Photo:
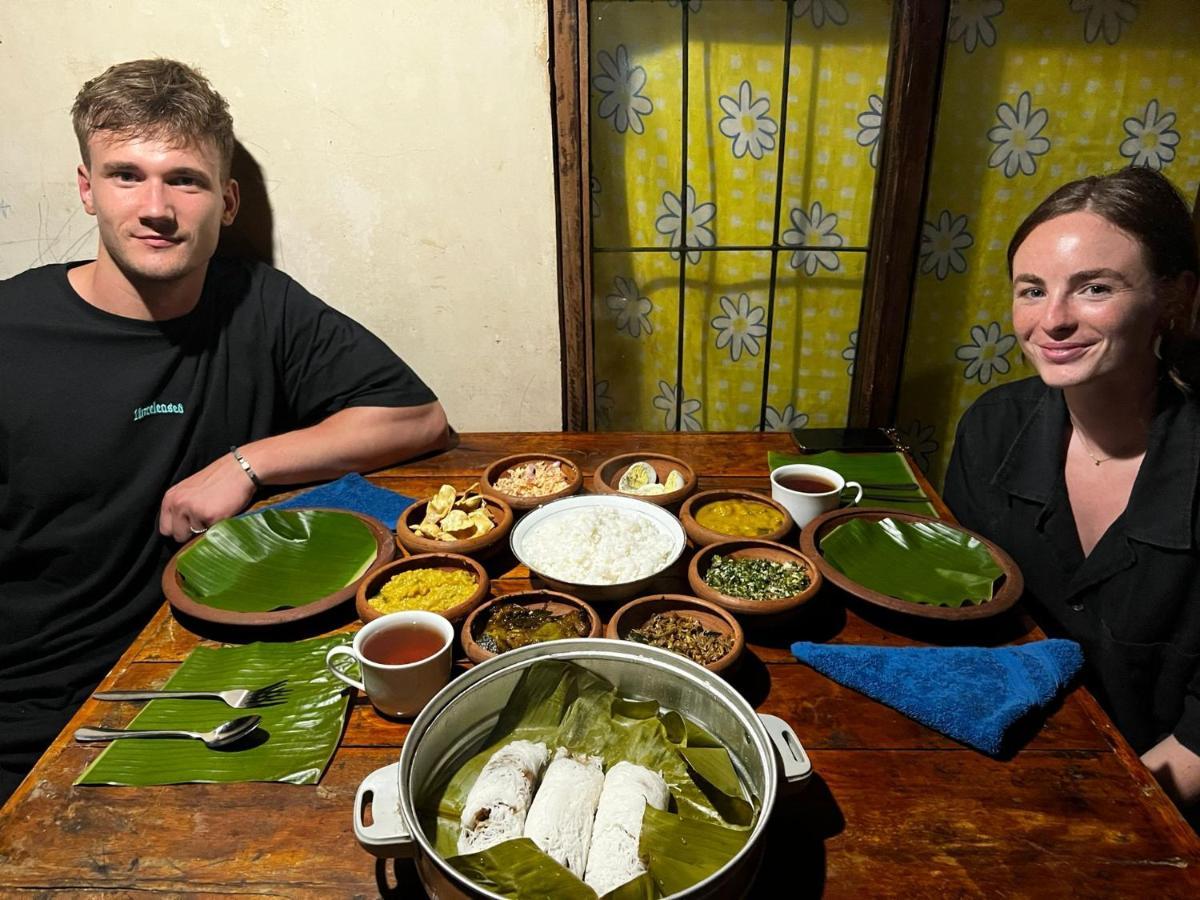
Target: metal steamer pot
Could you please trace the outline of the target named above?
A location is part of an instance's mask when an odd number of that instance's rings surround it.
[[[791,728],[780,718],[759,714],[728,684],[717,675],[679,655],[658,648],[623,641],[592,638],[547,642],[509,651],[470,669],[439,692],[416,718],[404,742],[399,761],[375,771],[362,781],[354,802],[354,831],[363,848],[380,857],[414,857],[424,886],[433,898],[501,898],[458,873],[438,855],[420,827],[414,801],[480,750],[524,670],[538,661],[551,659],[576,663],[611,681],[621,696],[654,699],[663,707],[684,713],[725,745],[743,781],[759,802],[759,814],[743,849],[714,875],[673,896],[678,898],[745,897],[761,860],[764,831],[781,786],[802,784],[811,774],[811,763]]]

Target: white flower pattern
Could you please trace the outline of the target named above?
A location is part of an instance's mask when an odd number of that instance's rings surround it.
[[[659,394],[652,401],[654,408],[664,412],[664,425],[666,430],[674,431],[677,408],[680,414],[680,423],[682,430],[695,432],[703,430],[701,423],[695,416],[703,407],[699,399],[687,399],[677,385],[673,386],[664,380],[658,380]]]
[[[742,292],[736,302],[726,296],[719,297],[719,302],[723,312],[711,320],[711,327],[717,331],[716,346],[719,349],[729,348],[730,359],[734,362],[739,361],[744,351],[755,357],[760,351],[760,339],[767,334],[767,327],[764,322],[766,314],[765,307],[752,304],[749,295]]]
[[[879,146],[879,140],[882,122],[882,97],[871,93],[868,98],[868,109],[858,114],[857,121],[860,127],[856,137],[857,145],[864,147],[870,147],[869,158],[870,165],[874,168],[878,168]]]
[[[828,21],[837,26],[845,25],[848,20],[848,12],[842,0],[797,0],[794,9],[794,17],[799,19],[808,16],[815,27],[820,28]]]
[[[1070,7],[1071,11],[1084,14],[1084,35],[1086,43],[1094,43],[1101,35],[1108,45],[1116,44],[1120,37],[1123,26],[1131,24],[1137,17],[1138,11],[1136,0],[1071,0]]]
[[[649,298],[641,296],[636,283],[631,279],[618,276],[614,279],[613,292],[606,297],[606,304],[609,310],[616,314],[616,327],[618,331],[627,332],[632,338],[638,338],[642,333],[651,334],[653,330],[649,317],[653,309],[653,305]]]
[[[786,245],[816,249],[799,249],[794,251],[790,260],[791,268],[802,269],[810,276],[815,275],[820,267],[836,272],[840,266],[840,259],[835,251],[819,248],[843,246],[843,237],[835,232],[838,220],[835,213],[825,213],[820,201],[813,203],[808,213],[800,208],[793,208],[790,212],[792,227],[783,233],[782,242]]]
[[[1129,137],[1122,142],[1119,149],[1121,155],[1131,160],[1130,166],[1142,166],[1160,171],[1165,164],[1175,158],[1175,146],[1180,142],[1180,134],[1171,127],[1176,121],[1176,112],[1166,111],[1159,117],[1159,102],[1155,99],[1147,103],[1142,120],[1132,116],[1124,120],[1124,128]]]
[[[769,405],[764,409],[763,422],[759,430],[770,432],[789,431],[794,428],[803,428],[808,424],[809,418],[808,414],[796,412],[792,404],[788,404],[780,411]]]
[[[777,123],[769,115],[770,101],[766,96],[754,101],[752,87],[748,80],[742,80],[736,96],[720,95],[718,102],[725,115],[719,123],[719,129],[723,135],[732,140],[732,151],[735,158],[742,158],[748,153],[755,159],[762,159],[765,152],[773,150],[775,146],[775,135],[778,130]]]
[[[897,429],[899,436],[910,452],[914,460],[923,472],[928,473],[933,456],[939,448],[939,443],[934,437],[936,429],[934,425],[923,425],[919,419],[915,419],[905,428]]]
[[[664,192],[662,199],[664,212],[660,212],[655,224],[656,231],[668,237],[670,247],[681,247],[682,222],[686,219],[689,225],[686,237],[688,247],[687,260],[694,265],[700,261],[701,255],[698,248],[715,246],[715,235],[707,225],[716,216],[716,207],[713,202],[697,203],[696,194],[692,186],[687,185],[682,213],[679,197],[670,191]],[[681,257],[679,250],[671,250],[670,257],[677,260]]]
[[[640,93],[647,80],[645,68],[631,64],[626,46],[622,44],[616,48],[615,58],[602,49],[598,54],[598,62],[602,72],[592,79],[592,85],[602,96],[597,108],[597,114],[602,118],[611,119],[616,132],[624,134],[628,129],[639,135],[645,131],[642,117],[650,114],[654,110],[652,101]]]
[[[850,377],[854,375],[857,352],[857,342],[859,334],[858,328],[850,332],[848,336],[849,345],[842,350],[841,354],[841,358],[848,362],[847,373]]]
[[[920,254],[920,270],[924,273],[935,272],[938,280],[944,280],[951,270],[961,274],[966,271],[966,260],[962,252],[974,244],[973,236],[967,230],[968,218],[965,214],[956,218],[947,210],[942,210],[936,223],[927,221],[923,224]]]
[[[948,42],[953,43],[961,41],[967,53],[972,53],[980,43],[988,47],[994,46],[997,38],[996,28],[990,20],[1004,11],[1004,3],[1000,0],[953,0],[950,8],[947,35]]]
[[[991,381],[993,374],[1006,374],[1010,371],[1011,365],[1006,355],[1016,343],[1016,337],[1011,334],[1003,334],[999,323],[994,321],[985,328],[979,325],[972,326],[970,333],[972,343],[959,346],[954,353],[957,359],[967,363],[963,375],[965,380],[975,380],[985,385]]]
[[[1044,108],[1033,110],[1031,93],[1025,90],[1020,96],[1015,108],[1003,102],[997,107],[996,114],[1002,124],[992,127],[987,133],[988,140],[998,145],[989,157],[988,167],[1003,167],[1004,176],[1011,178],[1019,172],[1025,175],[1035,174],[1037,164],[1034,157],[1047,153],[1051,146],[1050,140],[1039,135],[1048,120],[1048,112]]]
[[[606,427],[612,424],[612,416],[615,406],[615,402],[609,394],[609,383],[606,379],[596,382],[594,386],[594,416],[597,427]]]

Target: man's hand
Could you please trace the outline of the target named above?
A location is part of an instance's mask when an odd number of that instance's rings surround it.
[[[449,436],[446,415],[437,401],[414,407],[353,407],[336,412],[315,425],[240,445],[240,450],[262,482],[269,485],[290,485],[335,478],[347,473],[369,471],[447,446]],[[160,532],[182,542],[213,524],[243,510],[253,498],[255,485],[229,452],[200,471],[171,487],[160,506]]]
[[[253,484],[230,452],[223,455],[200,471],[171,487],[165,495],[161,504],[159,526],[160,533],[183,543],[216,522],[236,514],[248,505],[255,492]]]

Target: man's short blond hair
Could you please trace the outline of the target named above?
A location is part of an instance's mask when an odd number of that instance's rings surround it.
[[[162,140],[182,145],[212,143],[217,150],[223,179],[229,176],[235,144],[232,118],[226,101],[199,71],[180,62],[166,59],[142,59],[118,64],[86,82],[77,94],[72,109],[72,117],[84,164],[90,166],[88,139],[101,131],[123,139],[136,137]]]

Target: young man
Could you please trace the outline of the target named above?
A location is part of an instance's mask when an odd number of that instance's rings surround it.
[[[100,246],[93,262],[42,267],[0,283],[0,702],[0,802],[7,796],[161,602],[160,571],[180,542],[246,507],[262,484],[297,484],[379,467],[443,447],[448,436],[445,414],[430,389],[375,336],[312,296],[288,277],[262,264],[212,259],[221,227],[232,223],[239,206],[238,184],[229,175],[235,139],[227,104],[195,69],[160,58],[116,65],[83,86],[71,111],[82,155],[77,182],[85,211],[97,219]]]

